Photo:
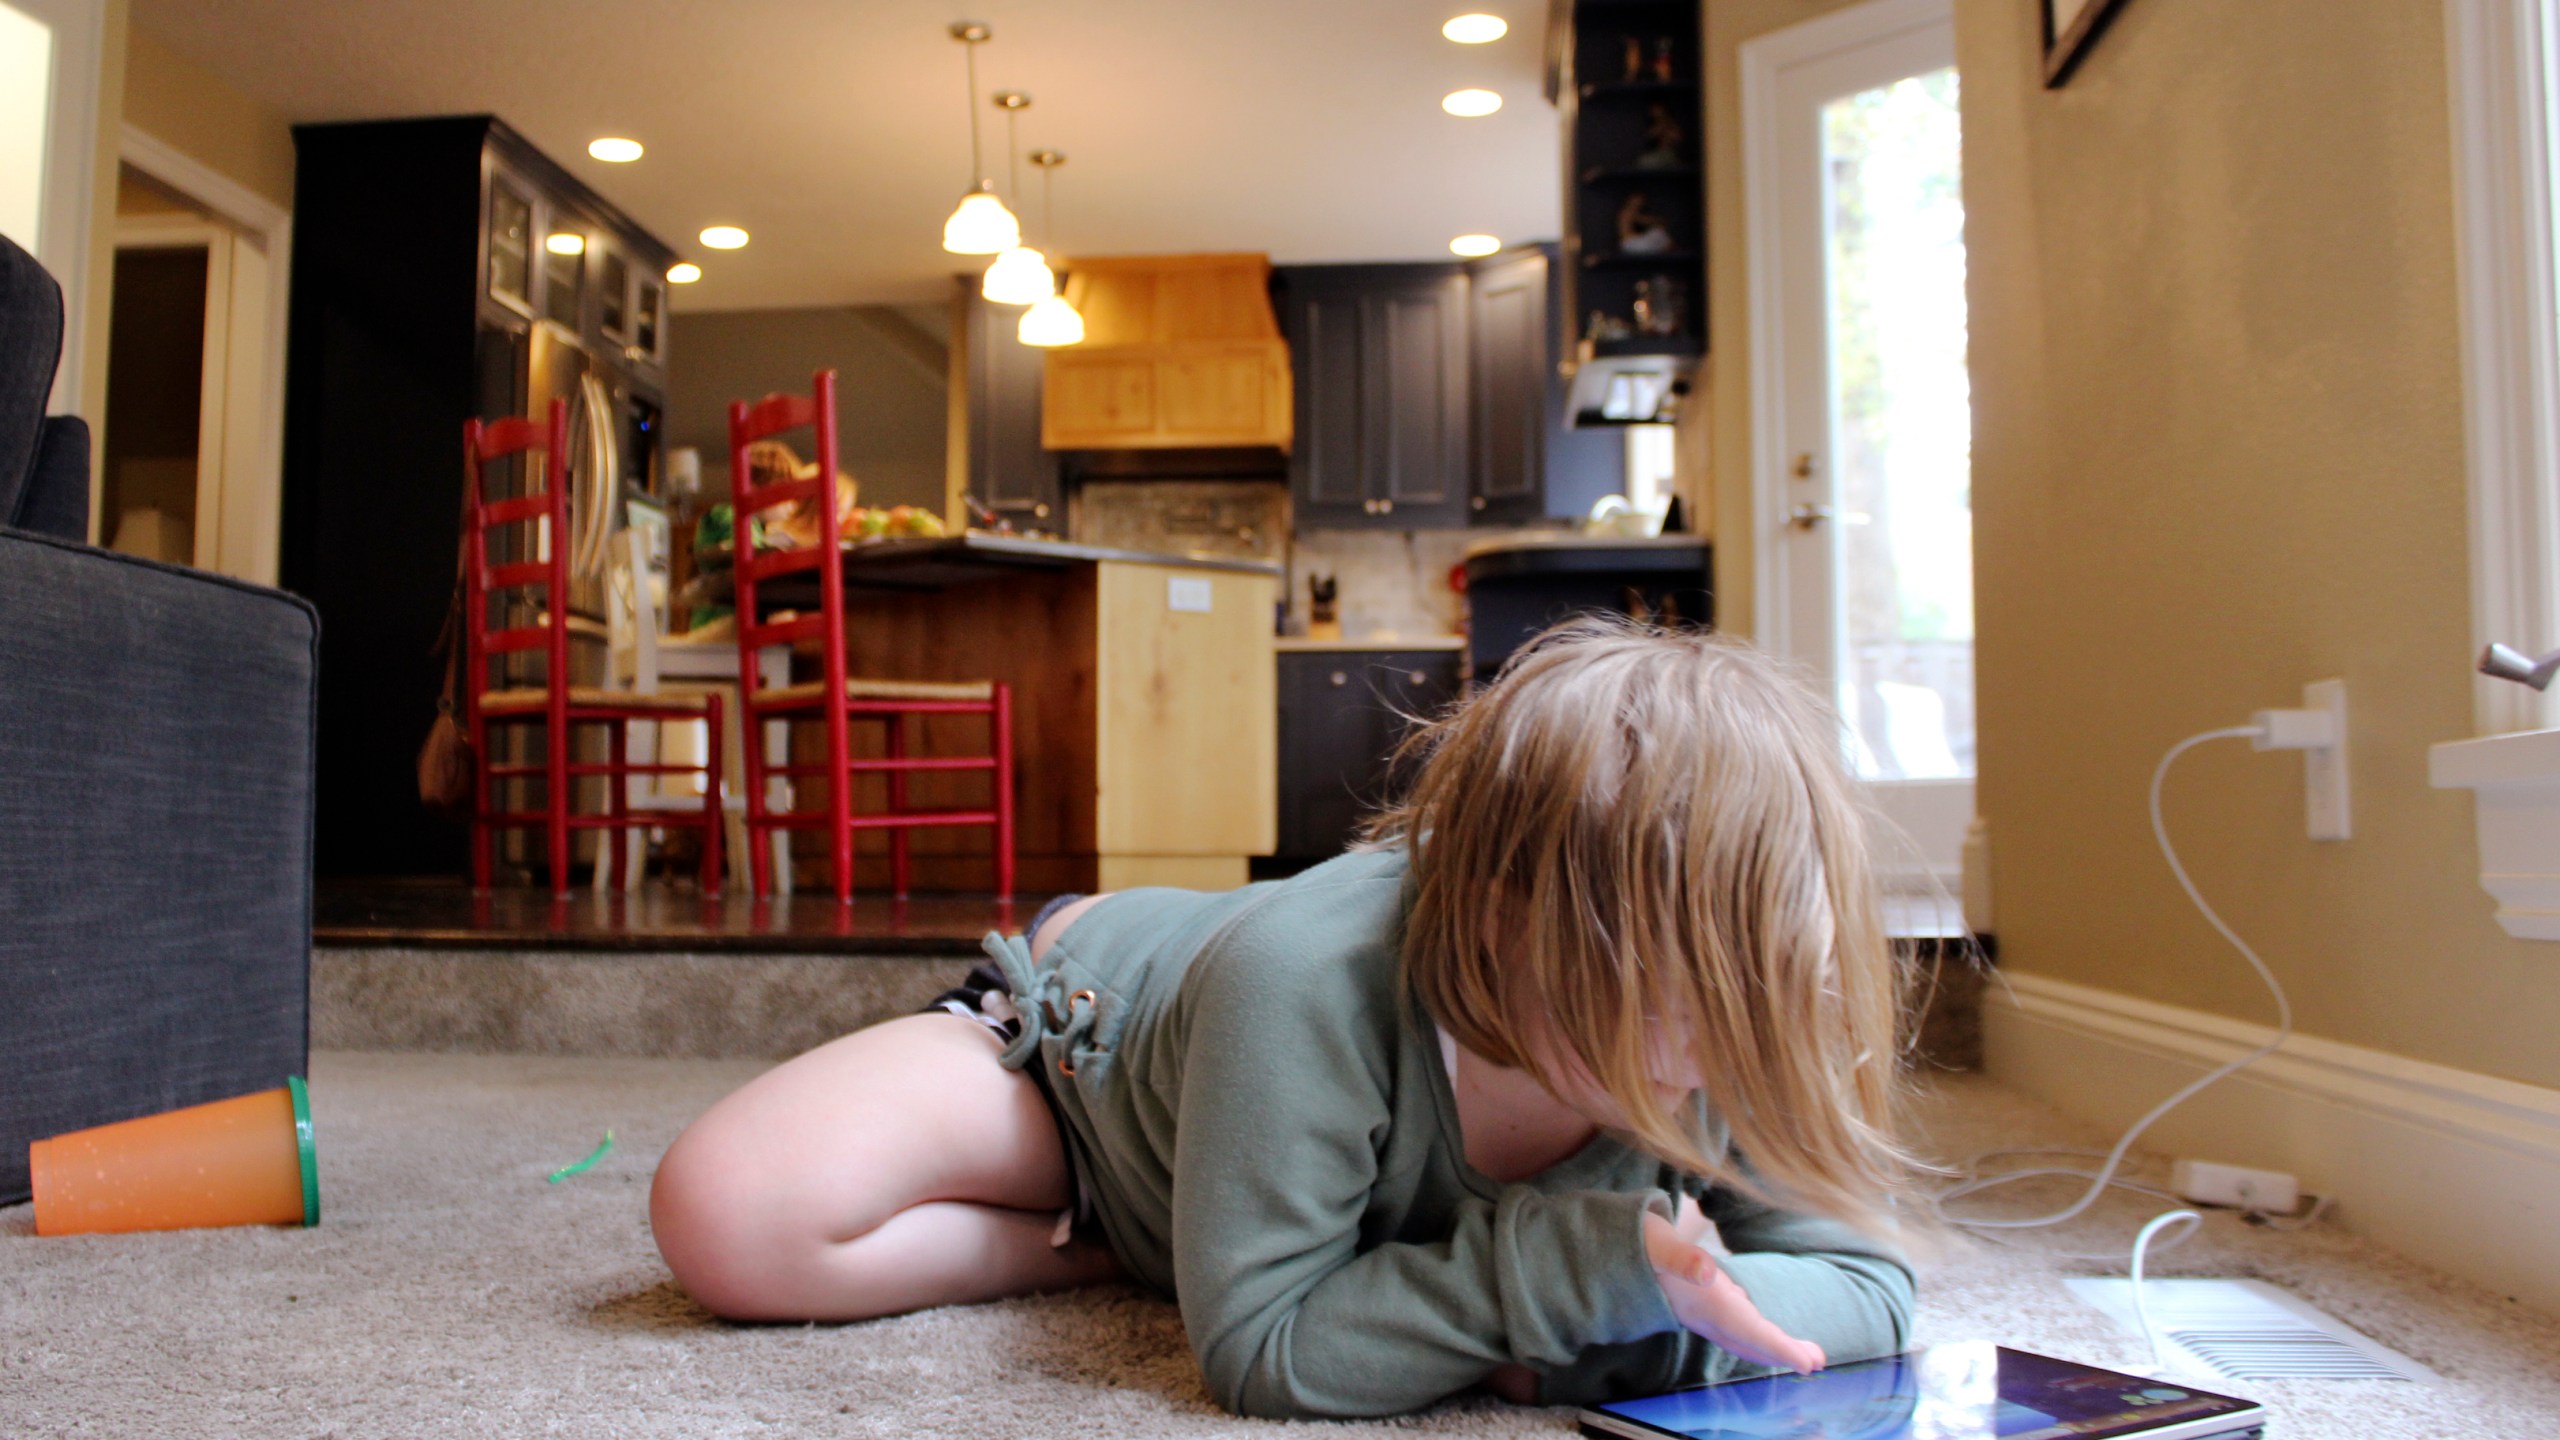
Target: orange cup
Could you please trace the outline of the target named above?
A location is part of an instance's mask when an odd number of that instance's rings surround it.
[[[285,1087],[55,1136],[31,1143],[29,1159],[38,1235],[270,1224],[318,1224],[318,1185],[307,1087],[302,1077],[290,1077]]]

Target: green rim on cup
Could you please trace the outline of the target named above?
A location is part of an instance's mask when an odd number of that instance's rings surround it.
[[[289,1076],[288,1081],[299,1153],[303,1200],[303,1225],[312,1228],[319,1223],[320,1207],[315,1145],[307,1084],[302,1076]]]

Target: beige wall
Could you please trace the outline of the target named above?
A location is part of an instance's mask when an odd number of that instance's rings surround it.
[[[670,330],[669,445],[701,449],[705,487],[727,494],[727,405],[784,390],[807,391],[813,371],[826,366],[838,370],[839,460],[858,480],[863,505],[943,508],[948,368],[940,307],[828,307],[808,309],[676,313]],[[792,441],[807,459],[806,436]]]
[[[2426,746],[2470,732],[2467,553],[2447,89],[2441,5],[2410,0],[2256,0],[2244,6],[2132,0],[2065,90],[2040,89],[2035,6],[2018,0],[1958,0],[1971,264],[1982,811],[1991,820],[2002,965],[2259,1021],[2272,1017],[2264,992],[2182,898],[2155,850],[2143,808],[2151,766],[2180,737],[2297,700],[2303,681],[2343,675],[2351,691],[2356,839],[2318,845],[2303,838],[2301,761],[2227,742],[2190,755],[2171,782],[2169,824],[2196,879],[2287,982],[2306,1032],[2523,1082],[2560,1084],[2560,947],[2504,939],[2477,884],[2469,796],[2426,786]]]
[[[255,101],[137,28],[127,39],[122,120],[280,206],[290,210],[296,154],[287,117]]]
[[[83,413],[92,431],[92,539],[99,537],[113,293],[115,233],[120,200],[120,155],[124,126],[129,123],[283,207],[290,208],[294,164],[290,131],[286,121],[129,25],[130,0],[105,0],[103,15],[89,271],[82,328]]]

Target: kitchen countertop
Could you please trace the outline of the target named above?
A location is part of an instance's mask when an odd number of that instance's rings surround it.
[[[847,579],[862,584],[937,586],[1007,568],[1060,568],[1085,563],[1120,562],[1247,573],[1281,578],[1285,572],[1276,564],[1203,554],[1136,551],[973,531],[958,536],[874,540],[845,549]]]
[[[1301,636],[1284,636],[1275,639],[1275,649],[1281,652],[1361,652],[1456,651],[1464,648],[1464,638],[1455,634],[1407,637],[1374,637],[1358,639],[1317,639]]]
[[[1469,544],[1462,557],[1470,560],[1484,554],[1529,550],[1621,549],[1625,550],[1703,548],[1710,543],[1707,536],[1691,533],[1643,536],[1629,536],[1565,530],[1528,530],[1488,537]]]
[[[1285,578],[1280,565],[1216,555],[1137,551],[973,531],[959,536],[875,539],[841,547],[842,572],[848,588],[932,590],[993,579],[1027,570],[1060,570],[1080,565],[1111,562],[1260,575],[1277,580]],[[760,600],[765,607],[802,607],[814,602],[816,587],[812,572],[800,572],[759,583]],[[690,582],[685,603],[729,603],[731,575],[725,565]]]

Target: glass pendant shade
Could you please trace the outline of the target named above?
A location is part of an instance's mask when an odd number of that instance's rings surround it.
[[[1056,293],[1055,278],[1040,251],[1017,244],[1001,253],[985,273],[981,294],[991,302],[1014,305],[1031,305]]]
[[[1048,348],[1081,343],[1085,336],[1085,325],[1080,313],[1061,296],[1053,294],[1039,300],[1024,312],[1017,331],[1019,341],[1026,345]]]
[[[982,185],[965,195],[945,224],[942,247],[950,253],[995,255],[1020,245],[1020,227],[1015,217],[991,189]]]

